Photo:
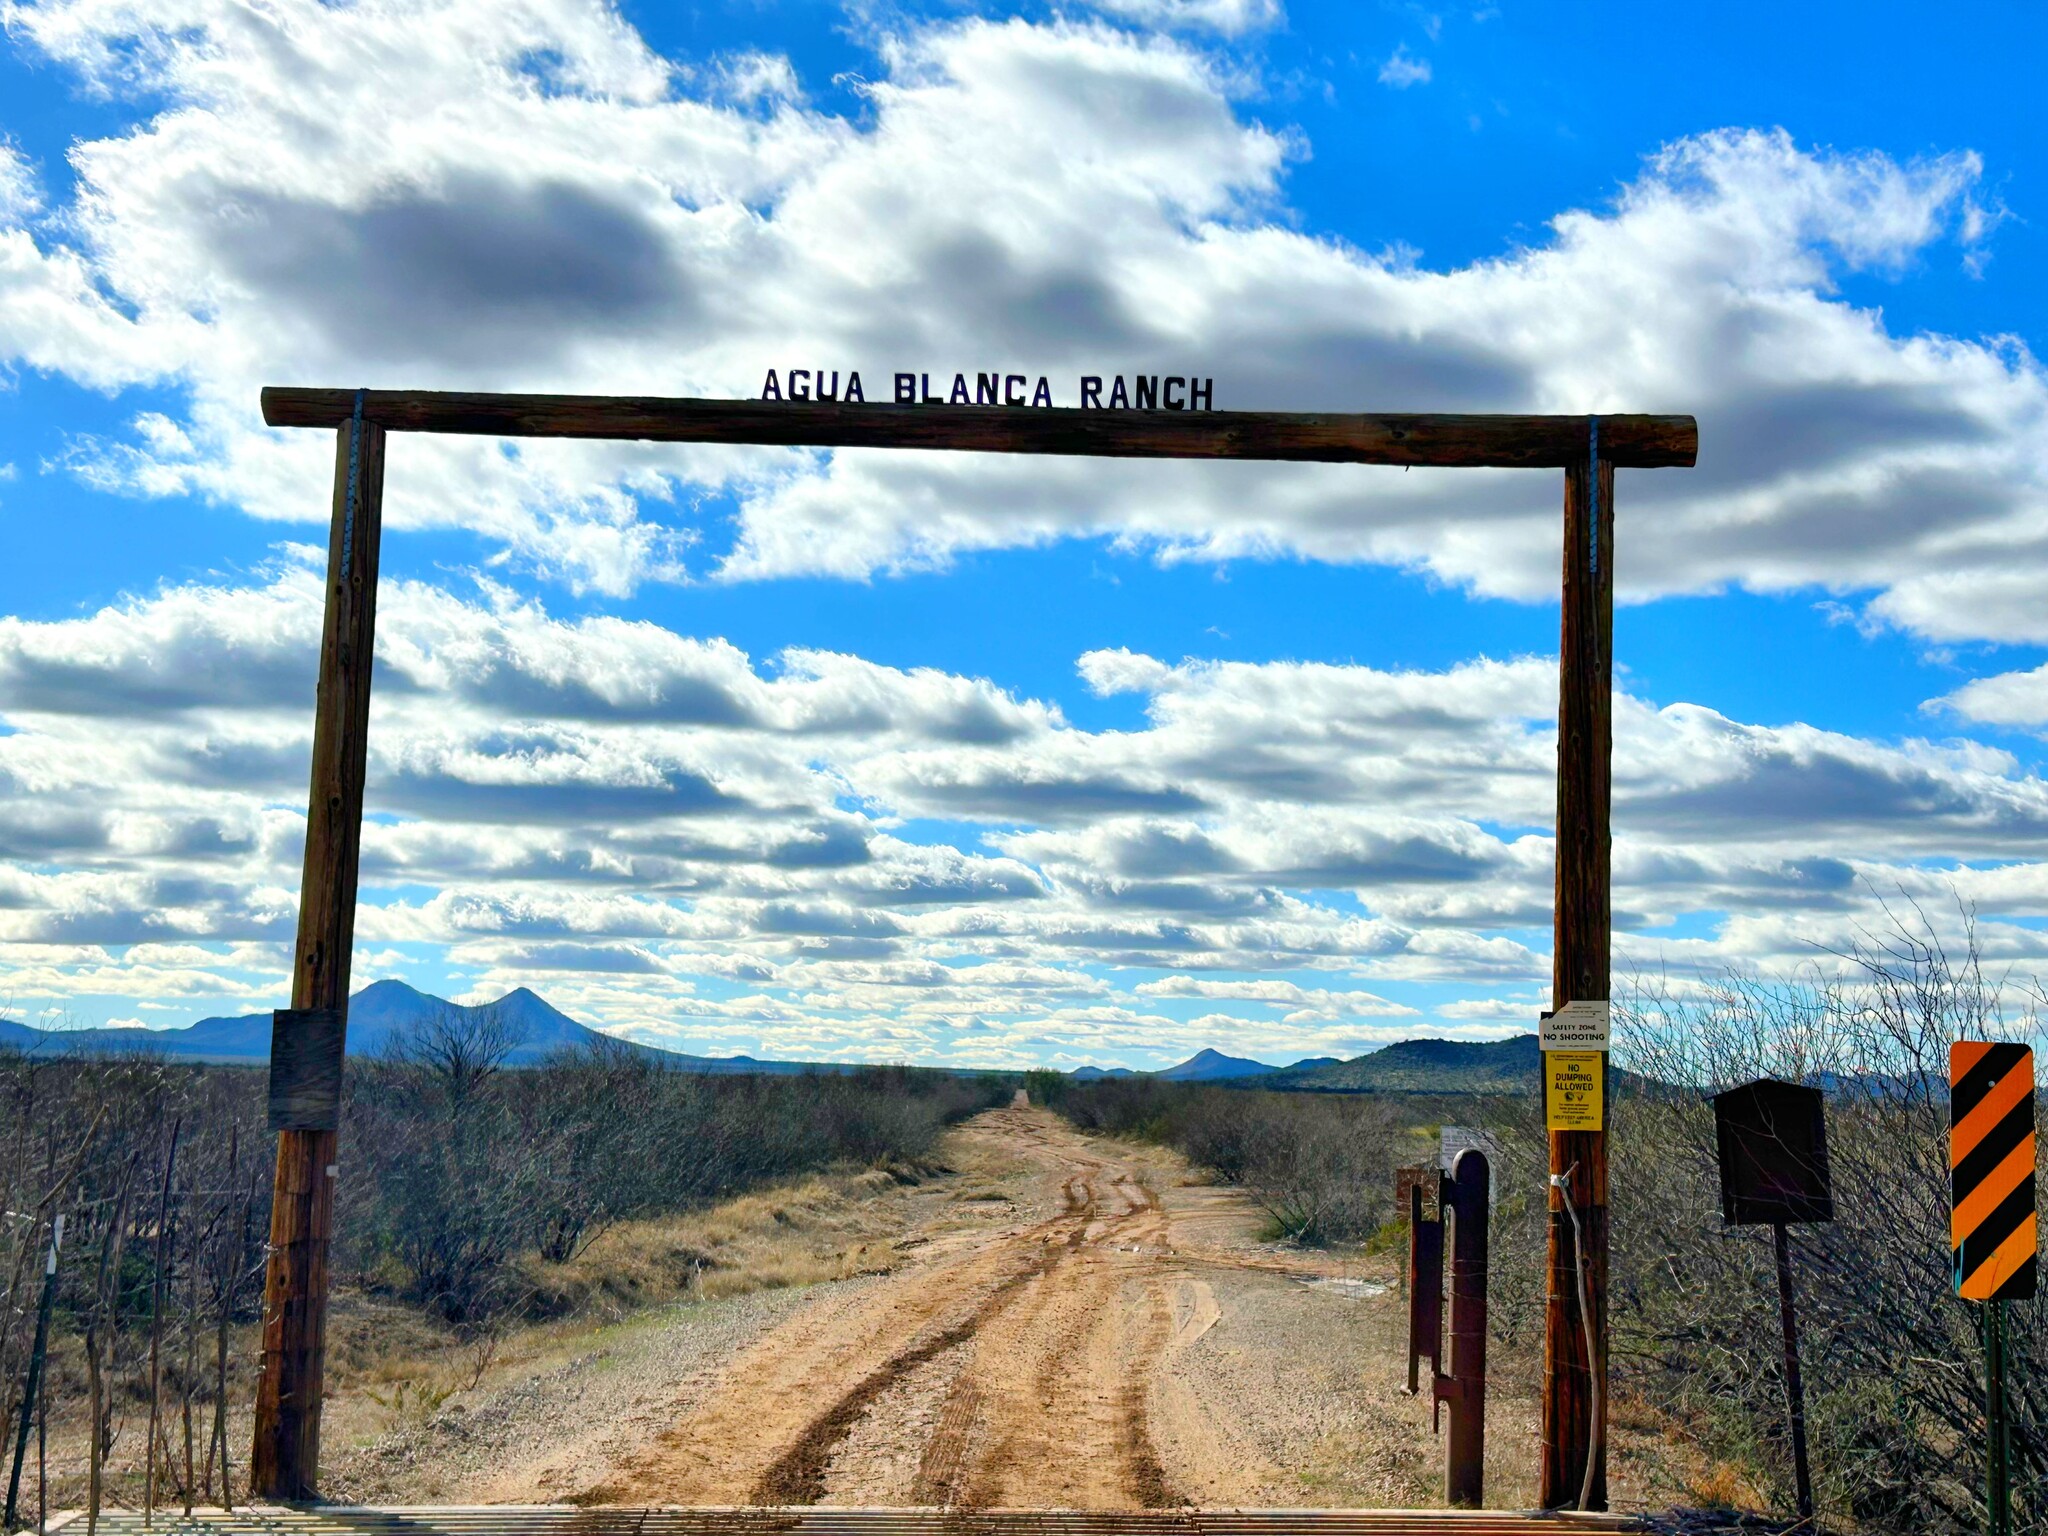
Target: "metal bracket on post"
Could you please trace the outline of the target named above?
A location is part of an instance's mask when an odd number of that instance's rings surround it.
[[[1483,1505],[1483,1488],[1490,1169],[1485,1152],[1470,1147],[1459,1153],[1450,1175],[1442,1180],[1442,1205],[1448,1224],[1450,1314],[1447,1349],[1449,1370],[1435,1375],[1433,1420],[1444,1405],[1450,1408],[1450,1426],[1446,1447],[1446,1501],[1453,1507],[1477,1508]]]
[[[1426,1217],[1422,1182],[1419,1178],[1409,1185],[1409,1327],[1407,1395],[1419,1395],[1420,1360],[1427,1355],[1433,1376],[1440,1372],[1443,1292],[1443,1229],[1440,1204],[1437,1218]]]
[[[302,1130],[329,1131],[338,1129],[344,1058],[345,1008],[310,1008],[274,1010],[268,1101],[269,1128],[273,1131]]]

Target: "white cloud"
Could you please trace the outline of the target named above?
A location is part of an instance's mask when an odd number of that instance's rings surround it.
[[[1092,0],[1094,7],[1108,15],[1147,26],[1174,29],[1206,30],[1231,37],[1278,25],[1285,15],[1280,0]]]
[[[763,663],[730,644],[602,617],[565,620],[491,585],[469,594],[393,579],[382,596],[359,938],[379,974],[439,951],[476,994],[530,983],[571,1012],[694,1048],[1013,1062],[1126,1048],[1155,1063],[1212,1042],[1280,1057],[1351,1051],[1407,1031],[1515,1026],[1548,976],[1556,666],[1549,659],[1478,660],[1434,672],[1298,663],[1165,662],[1121,650],[1077,658],[1094,686],[1141,693],[1146,718],[1132,730],[1082,730],[1050,705],[954,674],[800,650]],[[0,620],[0,998],[258,1005],[281,985],[294,920],[318,583],[296,563],[251,586],[177,586],[70,621]],[[1690,976],[1733,963],[1793,963],[1876,922],[1883,893],[1978,903],[1993,953],[2024,968],[2048,948],[2021,920],[2048,915],[2048,787],[2002,753],[1973,743],[1876,742],[1801,726],[1764,727],[1621,694],[1616,698],[1616,901],[1620,956]],[[965,822],[956,845],[909,840],[904,827]],[[1409,1001],[1398,989],[1421,985],[1462,998],[1443,1007]]]
[[[1433,70],[1428,60],[1411,56],[1402,44],[1381,64],[1377,77],[1379,82],[1394,89],[1406,89],[1414,85],[1430,83]]]
[[[730,99],[745,104],[784,102],[801,104],[803,92],[792,64],[785,56],[768,54],[757,50],[749,50],[722,60],[718,72],[721,87]]]
[[[1696,412],[1703,428],[1700,468],[1622,476],[1619,572],[1625,597],[1743,586],[1875,594],[1877,619],[1945,639],[2048,636],[2031,593],[2048,573],[2048,389],[2038,362],[2012,341],[1900,335],[1835,291],[1837,274],[1970,258],[1996,226],[1971,153],[1913,162],[1801,149],[1787,135],[1729,130],[1666,145],[1610,208],[1562,211],[1546,237],[1504,257],[1441,271],[1300,232],[1280,204],[1293,141],[1237,110],[1241,75],[1194,43],[1076,23],[956,22],[894,34],[859,124],[808,107],[786,60],[753,56],[695,70],[662,58],[595,0],[409,0],[341,8],[294,0],[254,13],[177,0],[116,8],[52,0],[7,9],[13,36],[114,95],[165,103],[131,132],[74,146],[77,197],[32,228],[17,195],[0,227],[0,353],[102,388],[175,377],[191,391],[174,425],[77,445],[78,472],[142,495],[194,492],[300,523],[322,507],[323,445],[250,426],[254,390],[281,381],[748,395],[768,366],[1025,368],[1070,386],[1080,371],[1185,370],[1216,376],[1219,406]],[[1175,559],[1281,555],[1393,564],[1487,593],[1535,599],[1555,588],[1555,484],[1515,472],[1395,475],[1316,466],[1088,464],[922,456],[440,440],[411,443],[387,502],[393,529],[461,524],[546,576],[605,593],[686,575],[867,574],[944,563],[960,552],[1100,533]],[[708,489],[739,499],[736,545],[686,510]],[[1187,5],[1174,14],[1249,26],[1270,7]]]
[[[1151,997],[1198,998],[1263,1004],[1288,1009],[1281,1022],[1303,1025],[1329,1017],[1390,1016],[1414,1016],[1418,1010],[1366,991],[1305,988],[1292,981],[1273,979],[1226,981],[1195,976],[1181,975],[1140,983],[1133,989],[1137,995]]]
[[[16,222],[24,221],[41,210],[42,195],[32,168],[16,146],[0,139],[0,221]]]
[[[1664,146],[1608,207],[1564,211],[1528,246],[1456,269],[1316,237],[1284,205],[1286,165],[1309,148],[1241,107],[1242,70],[1209,42],[1281,20],[1262,0],[1122,0],[1098,10],[1178,37],[1099,24],[951,21],[885,39],[858,121],[819,111],[787,58],[665,59],[596,0],[404,0],[226,9],[197,0],[56,0],[0,7],[13,39],[139,114],[131,129],[71,147],[76,190],[55,206],[18,150],[0,147],[0,360],[103,390],[175,384],[124,430],[74,444],[69,467],[98,486],[144,497],[194,493],[285,524],[323,517],[330,446],[253,426],[255,389],[273,381],[747,395],[767,366],[1108,371],[1213,373],[1221,406],[1697,412],[1701,467],[1621,477],[1623,594],[1824,586],[1877,622],[1947,641],[2048,639],[2048,377],[2016,342],[1899,334],[1838,291],[1840,275],[1980,258],[1996,230],[1971,153],[1904,163],[1733,129]],[[1405,985],[1478,993],[1431,1016],[1504,1025],[1547,974],[1555,675],[1548,658],[1475,659],[1436,672],[1172,661],[1107,649],[1077,659],[1087,689],[1143,701],[1142,727],[1092,732],[986,681],[817,650],[758,659],[725,642],[607,618],[566,621],[509,589],[392,582],[385,594],[362,936],[383,966],[440,946],[483,988],[536,980],[567,1007],[673,1038],[784,1052],[1073,1059],[1197,1046],[1191,1004],[1229,1002],[1247,1043],[1282,1055],[1373,1038],[1357,1020]],[[649,581],[889,572],[1085,534],[1178,560],[1281,556],[1381,563],[1509,599],[1545,598],[1556,584],[1556,477],[778,451],[410,439],[386,501],[391,529],[471,528],[518,570],[604,594]],[[66,623],[0,622],[0,997],[256,998],[273,995],[291,933],[319,584],[302,556],[258,582],[179,586]],[[1615,703],[1620,950],[1690,968],[1797,957],[1868,920],[1874,890],[1979,900],[2001,955],[2029,961],[2048,905],[2048,789],[2004,753],[1964,741],[1875,741],[1624,695]],[[2048,720],[2041,673],[2012,672],[1951,693],[1954,718],[2026,727]],[[913,840],[929,822],[968,826],[957,848]]]
[[[1935,703],[1970,721],[1995,725],[2035,727],[2048,723],[2048,665],[2030,670],[2004,673],[1974,680]]]

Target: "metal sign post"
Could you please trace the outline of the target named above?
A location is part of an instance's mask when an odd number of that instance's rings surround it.
[[[1420,1361],[1425,1354],[1430,1360],[1433,1432],[1441,1431],[1444,1408],[1450,1409],[1450,1428],[1446,1443],[1445,1496],[1452,1508],[1480,1508],[1483,1503],[1489,1221],[1492,1195],[1489,1161],[1485,1150],[1471,1146],[1459,1152],[1450,1170],[1434,1172],[1437,1217],[1426,1217],[1424,1187],[1419,1182],[1408,1187],[1410,1206],[1408,1395],[1417,1394]],[[1447,1252],[1449,1276],[1449,1326],[1445,1327],[1445,1276]]]
[[[1772,1227],[1779,1292],[1784,1376],[1798,1513],[1804,1521],[1813,1519],[1814,1501],[1808,1454],[1788,1224],[1832,1221],[1834,1216],[1825,1137],[1824,1100],[1820,1090],[1772,1079],[1762,1079],[1728,1090],[1714,1098],[1724,1221],[1728,1225],[1767,1224]]]
[[[1984,1342],[1987,1416],[1987,1529],[1991,1536],[2010,1536],[2012,1519],[2010,1486],[2011,1454],[2010,1418],[2006,1382],[2006,1302],[1994,1299],[1983,1304],[1981,1323]]]
[[[1987,1530],[1994,1536],[2007,1536],[2011,1529],[2010,1425],[2005,1366],[2006,1302],[2036,1295],[2038,1259],[2033,1052],[2014,1043],[1959,1041],[1952,1044],[1950,1064],[1952,1239],[1955,1283],[1959,1297],[1983,1303],[1980,1322],[1985,1357],[1987,1492]]]
[[[1448,1221],[1450,1311],[1447,1349],[1449,1371],[1436,1373],[1432,1387],[1435,1405],[1450,1407],[1450,1424],[1446,1442],[1445,1497],[1451,1507],[1479,1509],[1483,1504],[1487,1307],[1489,1249],[1490,1167],[1484,1150],[1469,1148],[1459,1153],[1452,1171],[1442,1181],[1442,1202]]]
[[[1406,1393],[1411,1396],[1419,1394],[1420,1364],[1425,1355],[1430,1361],[1432,1378],[1441,1371],[1441,1344],[1444,1231],[1440,1210],[1434,1217],[1426,1213],[1425,1188],[1421,1178],[1409,1184],[1409,1257],[1407,1271],[1409,1294],[1409,1331]]]

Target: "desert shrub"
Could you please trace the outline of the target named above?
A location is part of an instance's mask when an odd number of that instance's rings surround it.
[[[1275,1235],[1312,1243],[1365,1238],[1389,1218],[1398,1114],[1390,1100],[1363,1095],[1309,1095],[1164,1082],[1147,1077],[1070,1084],[1058,1101],[1060,1112],[1081,1128],[1153,1141],[1171,1146],[1227,1182],[1241,1186],[1272,1220]]]
[[[489,1010],[453,1010],[426,1019],[382,1059],[350,1059],[345,1075],[333,1267],[337,1278],[418,1302],[464,1330],[484,1334],[535,1301],[520,1276],[524,1254],[564,1263],[620,1219],[674,1213],[833,1164],[915,1165],[928,1162],[946,1125],[1010,1096],[1014,1082],[895,1067],[829,1074],[703,1076],[674,1070],[659,1055],[607,1041],[535,1066],[509,1066],[518,1038]],[[89,1422],[102,1456],[140,1461],[152,1399],[160,1404],[158,1502],[238,1493],[241,1447],[227,1444],[226,1409],[251,1391],[273,1165],[261,1067],[200,1065],[151,1055],[144,1036],[133,1053],[97,1057],[0,1051],[0,1489],[8,1474],[53,1217],[66,1216],[45,1392],[55,1418]],[[85,1469],[52,1466],[54,1487],[78,1498]],[[37,1495],[33,1459],[24,1486]]]
[[[1385,1102],[1367,1097],[1306,1097],[1260,1093],[1261,1106],[1243,1119],[1243,1135],[1238,1140],[1211,1135],[1210,1141],[1241,1152],[1241,1169],[1234,1177],[1273,1219],[1280,1234],[1308,1243],[1370,1236],[1391,1213],[1392,1115]]]
[[[1053,1069],[1036,1069],[1024,1073],[1021,1085],[1035,1106],[1058,1108],[1064,1101],[1073,1081],[1068,1074]]]
[[[651,1053],[607,1040],[518,1070],[504,1065],[515,1045],[488,1009],[435,1014],[399,1043],[388,1058],[352,1067],[344,1132],[346,1265],[463,1325],[476,1325],[521,1304],[514,1258],[529,1249],[564,1263],[620,1219],[679,1211],[833,1163],[914,1164],[928,1158],[944,1126],[1007,1095],[1002,1084],[907,1068],[865,1068],[850,1073],[698,1075],[676,1070]]]
[[[158,1487],[170,1494],[229,1485],[225,1424],[228,1396],[244,1383],[227,1345],[231,1330],[256,1318],[263,1247],[259,1202],[271,1175],[258,1135],[263,1119],[261,1076],[244,1070],[169,1064],[143,1053],[91,1060],[0,1051],[0,1316],[0,1488],[9,1480],[25,1411],[77,1416],[99,1456],[140,1442],[147,1409],[137,1401],[152,1373],[171,1418],[158,1443],[184,1451],[161,1466]],[[52,1337],[34,1399],[25,1390],[54,1222],[64,1217],[62,1250],[52,1293]],[[42,1495],[31,1456],[22,1487],[30,1499],[17,1513],[31,1519]]]
[[[1956,1037],[2040,1039],[2029,988],[1985,977],[1973,942],[1955,959],[1916,913],[1881,936],[1792,977],[1730,976],[1681,988],[1659,976],[1621,986],[1614,1010],[1617,1082],[1610,1120],[1612,1228],[1610,1322],[1615,1387],[1661,1409],[1718,1460],[1741,1467],[1784,1508],[1793,1502],[1770,1229],[1722,1226],[1711,1093],[1765,1075],[1824,1087],[1836,1220],[1791,1228],[1814,1478],[1825,1518],[1866,1531],[1960,1533],[1982,1527],[1984,1493],[1984,1406],[1977,1307],[1956,1300],[1950,1273],[1947,1054]],[[1491,1121],[1509,1164],[1494,1229],[1492,1324],[1503,1336],[1540,1339],[1543,1293],[1545,1139],[1535,1098],[1495,1103]],[[2038,1302],[2009,1305],[2017,1530],[2048,1530],[2048,1311]]]

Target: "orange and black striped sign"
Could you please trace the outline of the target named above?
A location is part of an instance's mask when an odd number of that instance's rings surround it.
[[[1961,1040],[1951,1047],[1951,1121],[1952,1243],[1957,1294],[1971,1300],[2027,1299],[2035,1296],[2038,1242],[2035,1200],[2035,1128],[2033,1054],[2026,1046]]]

